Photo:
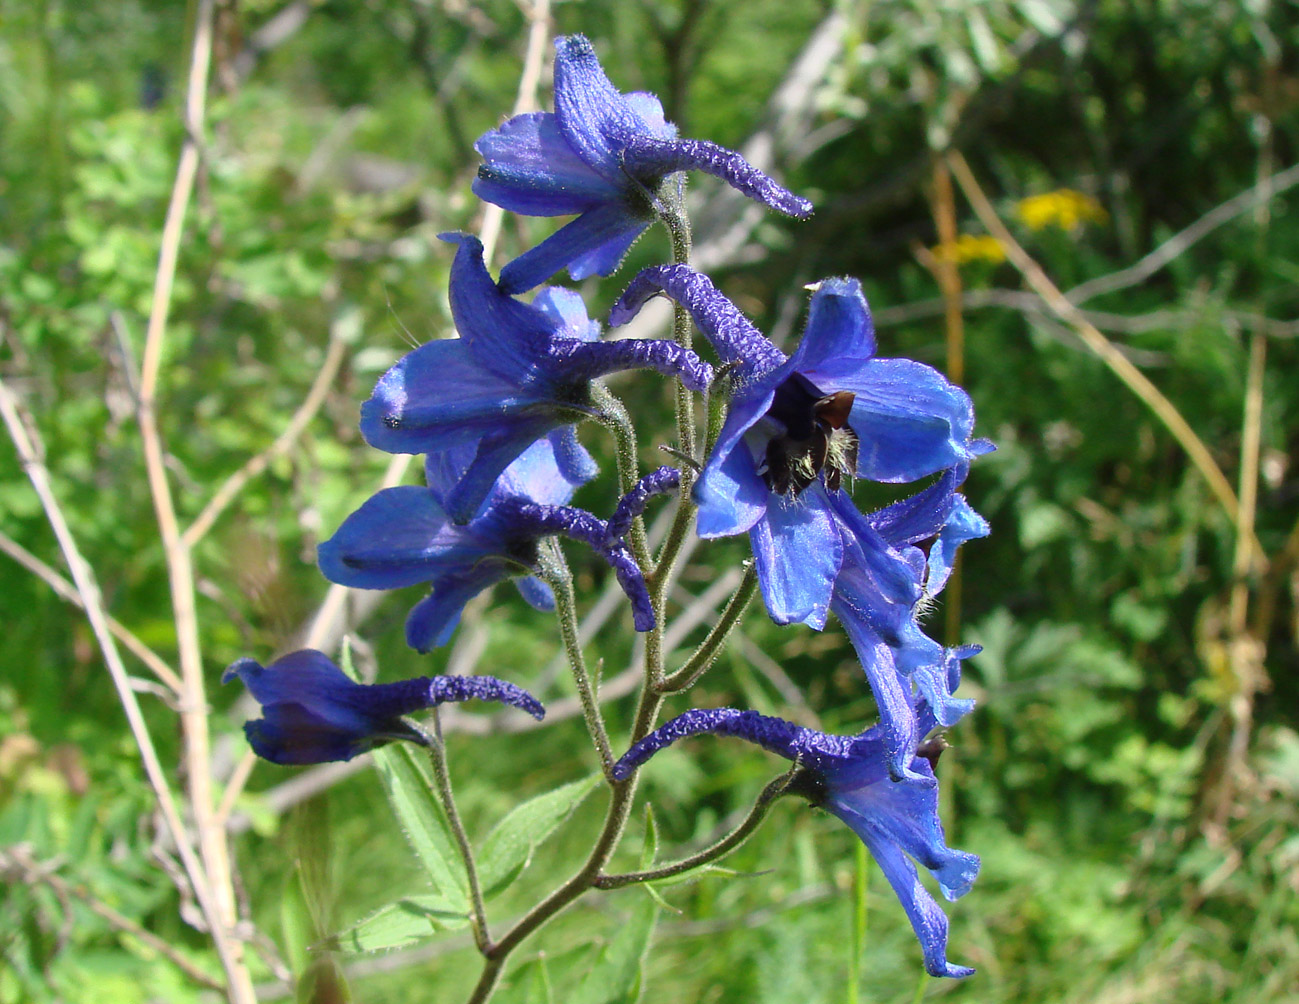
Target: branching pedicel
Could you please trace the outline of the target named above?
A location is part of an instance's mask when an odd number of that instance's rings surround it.
[[[915,861],[931,871],[948,900],[965,894],[978,872],[978,857],[947,848],[939,820],[935,768],[942,744],[926,738],[935,727],[953,725],[973,704],[953,697],[969,647],[947,650],[922,631],[917,612],[944,587],[959,544],[989,531],[958,491],[972,460],[993,446],[972,436],[973,412],[969,397],[932,368],[910,360],[879,358],[869,311],[858,280],[832,277],[816,286],[802,340],[787,358],[703,275],[691,269],[683,194],[687,170],[704,170],[779,212],[806,219],[812,206],[745,162],[740,155],[704,141],[679,139],[652,94],[619,94],[604,74],[586,37],[557,39],[554,113],[521,114],[481,137],[477,196],[520,214],[577,217],[491,278],[477,239],[456,233],[449,294],[459,339],[430,342],[405,356],[379,382],[361,414],[366,441],[387,452],[424,454],[427,486],[385,489],[363,504],[319,550],[320,567],[330,581],[366,589],[431,584],[408,618],[407,641],[419,652],[448,643],[469,598],[509,577],[534,607],[555,610],[610,793],[605,822],[579,871],[497,938],[491,936],[476,879],[469,908],[485,967],[470,1002],[488,1000],[512,949],[580,895],[680,873],[722,857],[759,826],[774,798],[796,792],[840,818],[863,840],[891,883],[919,939],[928,973],[957,978],[974,971],[946,959],[947,919],[917,879]],[[773,620],[822,630],[833,611],[855,646],[879,709],[880,722],[854,737],[828,735],[745,710],[691,710],[654,730],[664,695],[687,688],[704,672],[753,592],[754,574]],[[321,653],[299,651],[264,668],[248,659],[231,666],[265,708],[246,730],[256,752],[281,764],[342,760],[397,739],[432,745],[443,781],[440,744],[404,716],[447,700],[496,699],[542,715],[532,695],[494,677],[434,677],[368,687],[353,683]],[[768,786],[745,823],[716,845],[680,862],[621,876],[605,872],[628,820],[638,766],[667,744],[702,731],[741,737],[795,762],[794,772]],[[577,637],[572,583],[554,536],[588,544],[613,568],[647,641],[644,679],[627,753],[616,761]],[[755,562],[717,628],[675,674],[666,674],[662,654],[664,590],[685,534],[695,525],[703,539],[748,533]],[[727,378],[712,393],[708,456],[691,456],[697,438],[689,397],[678,397],[679,466],[639,477],[631,418],[599,379],[620,369],[647,368],[678,380],[682,395],[707,391],[714,372],[689,346],[691,320],[712,347]],[[614,273],[631,244],[655,219],[669,228],[675,261],[637,274],[612,310],[610,325],[623,325],[656,293],[676,301],[676,340],[604,340],[576,292],[547,286],[526,303],[514,298],[565,268],[574,279]],[[623,499],[604,507],[608,520],[568,503],[596,469],[573,430],[590,418],[615,432]],[[932,484],[881,511],[863,515],[848,494],[854,479],[911,483],[937,475]],[[676,517],[658,555],[649,556],[641,516],[649,498],[678,488]],[[475,875],[472,852],[449,802],[467,872]]]

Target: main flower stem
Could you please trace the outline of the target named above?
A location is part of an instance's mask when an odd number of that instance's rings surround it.
[[[525,915],[503,937],[484,952],[485,965],[467,1004],[485,1004],[491,997],[510,953],[535,931],[597,884],[623,835],[635,794],[637,779],[635,774],[623,782],[610,781],[611,794],[604,823],[582,868]],[[667,590],[678,556],[691,531],[696,510],[691,497],[696,469],[683,463],[676,515],[651,570],[642,519],[634,523],[630,545],[646,576],[656,623],[646,637],[644,681],[631,731],[630,745],[645,737],[653,728],[664,700],[659,690],[663,682],[663,639]],[[560,627],[589,728],[607,777],[613,762],[613,753],[580,647],[571,574],[557,563],[555,574],[544,575],[555,591]],[[621,490],[626,494],[638,481],[637,444],[633,427],[620,401],[597,388],[597,400],[616,439]],[[680,451],[697,462],[697,441],[692,393],[678,381],[676,387],[676,413]],[[688,264],[691,241],[689,221],[683,210],[675,205],[661,217],[671,237],[674,264]],[[679,306],[674,310],[674,339],[686,349],[692,345],[692,323],[687,311]]]
[[[634,797],[637,778],[633,775],[623,782],[611,782],[611,796],[603,826],[587,859],[577,873],[538,904],[485,953],[486,961],[478,983],[466,1004],[484,1004],[491,996],[509,954],[530,935],[591,888],[595,887],[596,882],[620,841],[627,822]],[[663,699],[647,688],[642,690],[632,731],[632,744],[651,732]]]
[[[654,567],[646,577],[657,624],[646,639],[646,667],[649,686],[659,688],[663,679],[663,659],[662,642],[667,590],[681,549],[690,533],[696,511],[691,495],[695,479],[695,468],[687,463],[681,467],[681,480],[676,514],[662,545]],[[676,414],[680,450],[699,464],[693,396],[679,380],[676,385]],[[659,216],[670,234],[674,264],[685,265],[689,263],[692,237],[689,220],[682,207],[672,206]],[[674,340],[684,348],[691,349],[693,338],[692,320],[687,310],[679,304],[674,304]]]

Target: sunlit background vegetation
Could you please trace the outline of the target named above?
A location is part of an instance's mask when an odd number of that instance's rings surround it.
[[[881,349],[961,373],[996,453],[976,463],[966,491],[995,534],[966,546],[961,584],[928,620],[934,635],[983,645],[964,681],[979,708],[953,731],[940,770],[949,843],[984,858],[974,891],[952,907],[951,959],[980,969],[965,982],[928,980],[904,915],[878,872],[870,877],[860,1000],[1125,1004],[1294,1001],[1299,985],[1299,420],[1299,225],[1293,215],[1299,155],[1299,6],[1263,0],[847,0],[613,0],[555,4],[551,34],[585,31],[620,88],[655,90],[684,135],[771,153],[770,167],[818,206],[806,225],[763,216],[726,240],[745,208],[696,183],[699,252],[720,286],[777,341],[797,338],[809,282],[839,273],[861,277],[875,313]],[[324,366],[340,363],[302,434],[244,486],[193,548],[218,793],[244,752],[238,695],[216,685],[227,662],[291,648],[326,594],[313,547],[378,485],[388,460],[360,441],[356,412],[378,375],[411,345],[448,334],[446,230],[478,227],[473,141],[514,107],[529,14],[510,0],[232,0],[219,7],[201,165],[181,245],[157,408],[180,523],[190,525],[226,478],[282,435]],[[116,619],[171,663],[178,636],[134,407],[163,221],[177,166],[194,6],[159,0],[0,0],[0,376],[35,418],[55,493]],[[132,931],[154,932],[202,971],[221,972],[159,829],[131,735],[84,615],[14,557],[22,550],[65,573],[45,515],[7,438],[0,453],[0,805],[0,1000],[79,1003],[215,999]],[[518,953],[500,1001],[844,1002],[852,951],[854,837],[833,819],[787,800],[720,874],[661,890],[667,910],[636,889],[589,896]],[[259,995],[286,998],[322,927],[340,930],[425,881],[370,771],[303,792],[291,771],[259,763],[228,819]],[[775,628],[755,606],[714,671],[673,706],[737,704],[850,733],[875,712],[843,632]],[[359,663],[387,678],[473,667],[534,687],[550,701],[569,694],[552,625],[505,588],[470,611],[453,648],[420,658],[402,644],[406,593],[349,616]],[[516,803],[595,769],[580,717],[562,717],[536,732],[450,736],[451,765],[470,830],[479,838]],[[783,765],[741,744],[702,738],[663,754],[645,771],[663,854],[694,848],[739,816]],[[1168,399],[1230,485],[1233,512],[1161,418],[1023,278],[938,156],[958,148],[1012,236],[1094,327]],[[359,1002],[457,1001],[469,993],[476,957],[464,932],[340,959]],[[527,908],[582,854],[602,807],[591,797],[491,908],[503,920]],[[746,554],[742,540],[694,549],[673,608],[708,620],[727,596],[710,588]],[[179,786],[177,718],[145,666],[127,657],[164,763]],[[666,443],[671,403],[658,380],[616,382],[644,430]],[[667,241],[652,232],[613,280],[583,287],[595,317],[637,267],[664,259]],[[619,613],[589,647],[611,682],[632,657],[631,627]],[[496,265],[549,231],[551,222],[507,216]],[[661,912],[644,971],[617,941],[648,910]],[[594,427],[582,434],[607,471],[578,501],[611,495],[610,448]],[[584,611],[605,585],[600,567],[580,567]],[[627,697],[608,705],[617,743],[631,715]],[[634,868],[645,823],[639,815],[621,863]],[[595,964],[610,978],[608,998],[582,979]],[[861,505],[885,500],[859,484]]]

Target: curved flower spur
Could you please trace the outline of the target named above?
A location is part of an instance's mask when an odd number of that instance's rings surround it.
[[[899,784],[890,779],[885,745],[877,725],[854,737],[831,735],[751,711],[720,708],[690,710],[670,721],[634,745],[613,767],[613,777],[623,780],[658,751],[682,738],[704,733],[739,737],[795,762],[802,768],[787,788],[843,820],[866,845],[900,900],[921,946],[926,969],[932,976],[965,977],[975,970],[952,964],[946,958],[948,923],[945,915],[919,880],[913,859],[931,872],[945,898],[953,901],[968,892],[979,871],[978,856],[948,848],[939,815],[935,767],[944,744],[941,738],[912,745],[909,770],[927,781],[925,785]],[[935,719],[923,700],[913,709],[924,733],[935,727]],[[958,676],[959,668],[953,661],[951,671]]]
[[[573,280],[614,272],[633,243],[663,211],[662,195],[680,203],[681,172],[695,168],[716,176],[745,195],[781,213],[804,220],[812,213],[812,203],[789,192],[734,152],[707,141],[679,139],[656,96],[641,92],[623,95],[609,82],[588,39],[581,34],[557,38],[554,74],[555,113],[536,112],[516,116],[479,138],[474,148],[485,158],[472,189],[479,198],[520,214],[536,216],[579,215],[546,240],[507,265],[501,272],[501,287],[512,294],[535,287],[566,266]]]
[[[389,589],[430,582],[433,590],[411,610],[406,627],[408,645],[422,652],[449,642],[467,600],[498,582],[515,577],[526,600],[541,609],[552,609],[555,601],[548,586],[536,577],[545,564],[539,541],[558,534],[586,543],[610,565],[632,604],[635,629],[646,632],[655,624],[642,572],[622,537],[651,496],[672,490],[679,482],[679,472],[665,467],[644,478],[606,523],[585,510],[566,505],[574,488],[560,463],[565,437],[558,432],[526,449],[495,482],[478,516],[463,526],[450,521],[444,502],[460,475],[469,450],[449,451],[430,457],[426,466],[429,487],[405,486],[385,489],[368,499],[317,551],[322,573],[331,581],[356,588]]]
[[[262,707],[262,718],[245,722],[244,732],[256,755],[275,763],[289,765],[344,761],[385,743],[402,740],[425,744],[427,735],[404,716],[445,703],[475,700],[494,701],[517,707],[539,720],[546,714],[541,704],[526,691],[511,683],[488,676],[447,676],[421,677],[389,683],[366,685],[356,683],[323,653],[308,648],[285,655],[265,667],[248,657],[234,662],[221,677],[224,684],[238,677]]]
[[[498,476],[525,449],[551,431],[599,414],[591,398],[591,380],[621,370],[646,368],[679,378],[689,389],[701,391],[708,386],[713,371],[697,355],[669,340],[633,339],[601,341],[599,325],[588,319],[579,294],[559,288],[544,288],[529,305],[506,295],[493,281],[483,261],[483,246],[477,238],[462,234],[444,234],[443,239],[459,245],[450,273],[451,314],[460,338],[430,341],[404,356],[379,381],[371,398],[362,405],[360,429],[368,444],[391,453],[436,454],[473,446],[472,458],[440,501],[455,522],[465,523],[477,514]]]

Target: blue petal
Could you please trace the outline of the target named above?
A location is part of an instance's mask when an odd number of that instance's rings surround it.
[[[543,581],[535,576],[526,576],[513,579],[514,583],[524,600],[535,609],[542,612],[550,612],[555,609],[556,601],[551,587]]]
[[[598,61],[590,42],[582,34],[557,38],[554,72],[554,99],[559,128],[570,146],[583,161],[614,184],[622,182],[621,152],[634,137],[645,134],[649,126],[609,81]]]
[[[576,291],[560,287],[543,287],[534,297],[531,306],[545,316],[549,321],[556,338],[574,339],[590,342],[599,340],[601,333],[599,323],[588,317],[584,300]]]
[[[650,135],[660,139],[674,139],[677,134],[677,127],[666,120],[662,104],[655,95],[647,92],[630,92],[623,96],[625,101]]]
[[[920,568],[912,566],[907,553],[891,547],[866,517],[860,514],[847,492],[827,493],[836,518],[846,534],[847,551],[843,565],[844,585],[854,575],[865,576],[867,580],[853,587],[856,591],[877,593],[881,603],[903,604],[907,612],[921,598]]]
[[[464,570],[459,574],[439,578],[430,594],[415,605],[408,616],[406,624],[407,645],[419,652],[424,653],[448,643],[458,624],[465,604],[487,588],[509,577],[511,571],[503,562],[488,562]]]
[[[304,706],[293,703],[282,703],[265,707],[263,718],[245,722],[244,731],[250,746],[259,757],[280,765],[302,765],[349,760],[375,745],[376,740],[362,732],[339,730]]]
[[[500,273],[500,289],[506,293],[519,293],[538,286],[567,265],[572,279],[579,280],[594,274],[606,276],[615,271],[633,243],[650,225],[652,218],[632,211],[630,207],[620,202],[610,202],[589,210],[564,226],[541,243],[507,264]]]
[[[970,507],[962,495],[956,495],[953,507],[937,539],[930,550],[926,591],[929,595],[935,595],[942,590],[952,571],[958,549],[965,541],[987,536],[991,532],[988,522]]]
[[[317,559],[323,575],[332,582],[357,588],[390,589],[430,581],[440,574],[459,567],[471,566],[498,551],[500,542],[482,539],[464,528],[453,525],[431,491],[417,486],[400,486],[379,491],[346,519],[333,536],[319,546]]]
[[[945,472],[933,485],[867,516],[868,523],[890,544],[897,546],[915,543],[937,535],[946,523],[955,505],[956,489],[968,473],[968,464],[963,462]]]
[[[524,389],[528,384],[485,368],[475,359],[463,338],[430,342],[402,357],[378,382],[371,398],[362,405],[360,431],[371,446],[393,453],[420,453],[474,441],[513,413],[535,411],[551,405],[546,387]]]
[[[958,699],[954,697],[950,679],[949,666],[950,652],[944,652],[940,657],[916,668],[911,675],[918,689],[923,696],[936,725],[950,727],[975,708],[975,701],[971,699]]]
[[[834,384],[818,384],[824,392],[849,391],[856,394],[849,422],[859,438],[858,475],[875,481],[897,482],[914,480],[965,461],[970,457],[966,446],[974,420],[970,397],[931,367],[906,359],[872,359],[853,373],[839,375]]]
[[[788,191],[768,175],[749,164],[741,154],[708,141],[696,140],[661,139],[647,136],[635,136],[627,148],[624,157],[624,165],[634,176],[654,178],[678,171],[697,169],[719,178],[748,197],[784,214],[800,219],[811,217],[813,207],[811,202]]]
[[[467,523],[482,510],[497,480],[509,465],[534,443],[563,422],[563,418],[549,417],[540,419],[518,421],[501,427],[482,438],[472,461],[465,469],[456,483],[444,497],[446,509],[456,523]]]
[[[521,385],[535,378],[534,363],[544,355],[554,335],[554,324],[543,312],[508,295],[491,277],[483,260],[483,247],[478,238],[462,233],[445,233],[438,236],[442,240],[459,245],[452,264],[449,281],[449,300],[455,326],[480,365]]]
[[[531,444],[505,468],[492,491],[495,496],[514,496],[549,505],[563,505],[571,499],[576,486],[588,479],[590,475],[573,479],[574,465],[581,465],[583,460],[593,466],[593,462],[572,436],[572,426],[567,426],[562,430],[556,430]],[[568,451],[575,449],[581,451],[580,456],[567,456]],[[586,474],[589,468],[582,466],[580,473]]]
[[[694,490],[694,499],[699,508],[697,532],[703,539],[747,532],[765,513],[771,493],[757,471],[757,465],[744,435],[762,418],[774,399],[774,386],[761,391],[768,385],[765,381],[755,387],[760,393],[734,398],[718,439]]]
[[[812,489],[795,499],[771,495],[765,517],[751,527],[750,538],[761,590],[771,618],[779,624],[805,623],[819,630],[823,628],[828,614],[833,585],[843,559],[843,542],[825,503]]]
[[[573,425],[566,425],[548,435],[561,476],[574,488],[586,483],[598,474],[598,465],[579,441]],[[555,501],[567,502],[569,498],[563,498]],[[548,499],[537,499],[537,501],[552,501]]]
[[[826,781],[829,792],[827,807],[839,814],[858,832],[860,827],[873,829],[928,869],[938,881],[945,898],[952,902],[968,892],[978,874],[979,860],[976,855],[952,850],[946,846],[944,830],[938,814],[938,791],[935,783],[923,786],[896,783],[876,772],[872,778],[857,767],[859,761],[878,760],[878,749],[868,732],[854,747],[847,765],[836,764],[826,771]],[[925,759],[917,757],[913,765],[917,772],[932,780],[934,771]]]
[[[474,145],[485,161],[473,185],[474,194],[484,200],[525,215],[548,216],[578,214],[602,202],[621,198],[623,185],[611,181],[582,161],[561,133],[555,114],[536,112],[514,116],[497,129],[487,132]]]
[[[946,958],[948,923],[946,916],[921,883],[914,864],[893,841],[890,834],[871,824],[859,816],[830,802],[825,807],[845,821],[865,843],[895,892],[905,911],[922,948],[926,971],[934,976],[960,978],[974,973],[973,968],[951,965]]]
[[[895,663],[893,651],[870,626],[863,609],[863,598],[844,589],[842,581],[836,584],[832,608],[842,624],[858,655],[880,713],[879,734],[890,776],[914,783],[933,783],[911,769],[913,754],[920,738],[909,687],[901,676]]]
[[[868,306],[857,279],[826,279],[820,283],[811,300],[806,328],[795,354],[793,369],[804,374],[815,384],[823,389],[836,386],[836,379],[840,374],[854,372],[874,356],[876,345],[873,326]]]
[[[228,683],[238,677],[258,703],[263,705],[302,700],[306,694],[314,695],[322,702],[336,702],[360,687],[324,654],[316,650],[304,649],[284,655],[266,667],[249,658],[239,659],[223,672],[222,683]]]

